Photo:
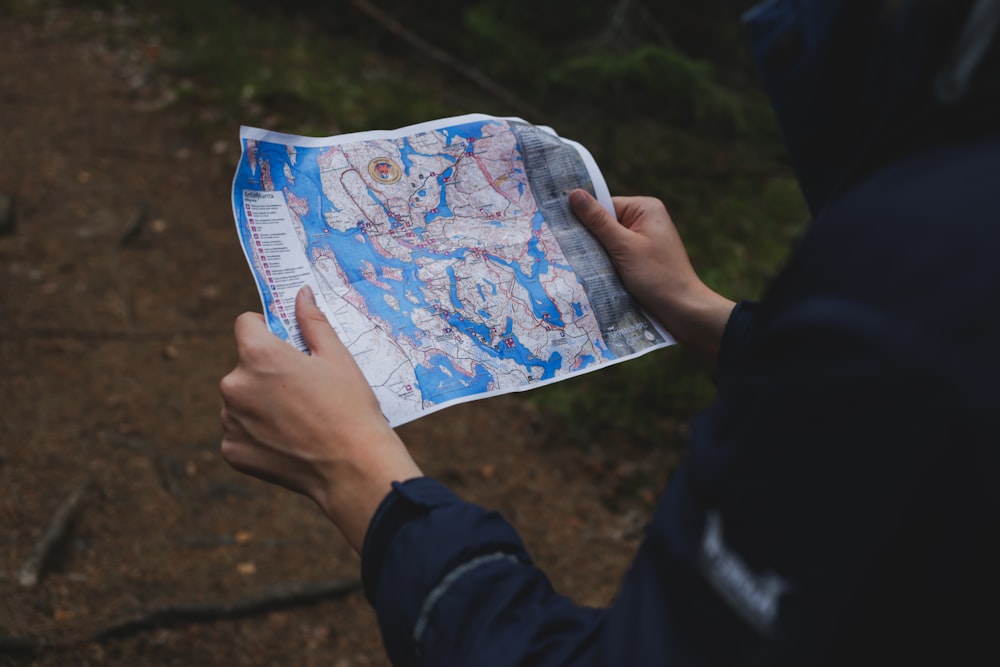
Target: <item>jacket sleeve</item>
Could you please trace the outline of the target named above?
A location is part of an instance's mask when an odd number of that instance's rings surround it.
[[[726,368],[732,365],[734,361],[744,355],[751,345],[757,328],[759,303],[755,301],[743,300],[734,307],[727,322],[719,348],[717,374],[724,373]]]
[[[568,665],[591,664],[594,644],[605,613],[601,610],[579,607],[555,592],[544,574],[533,563],[515,529],[497,513],[463,501],[439,483],[429,478],[419,478],[396,484],[378,509],[366,536],[362,554],[362,573],[366,596],[376,611],[388,655],[396,667],[425,664],[446,667],[452,665]]]

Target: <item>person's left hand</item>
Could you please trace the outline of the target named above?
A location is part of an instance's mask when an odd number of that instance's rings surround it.
[[[221,380],[223,436],[221,446],[222,455],[235,469],[306,495],[319,504],[356,550],[360,550],[370,519],[393,483],[422,475],[403,444],[384,419],[375,396],[356,363],[316,305],[311,289],[304,287],[296,297],[296,316],[311,355],[297,350],[268,331],[262,314],[246,312],[236,320],[235,329],[239,357],[238,366]]]

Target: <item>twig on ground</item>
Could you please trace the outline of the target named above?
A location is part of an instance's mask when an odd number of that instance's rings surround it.
[[[36,638],[27,638],[0,636],[0,655],[19,656],[28,657],[36,655],[42,651],[46,645],[44,641]]]
[[[361,588],[361,581],[355,577],[348,577],[327,582],[278,586],[264,591],[256,595],[240,599],[193,603],[181,603],[158,606],[143,610],[130,618],[116,622],[98,630],[89,637],[87,641],[99,641],[131,634],[165,625],[181,623],[209,622],[222,619],[243,617],[294,606],[312,604],[327,599],[341,597]]]
[[[476,69],[454,57],[410,31],[391,16],[375,6],[367,0],[351,0],[351,4],[358,10],[381,25],[387,30],[414,48],[420,51],[433,60],[457,72],[484,90],[509,106],[516,112],[526,116],[534,123],[544,122],[543,114],[537,109],[521,100],[511,92]]]
[[[124,247],[132,243],[142,232],[148,220],[148,216],[145,208],[139,208],[133,214],[125,226],[125,230],[118,242],[118,247]]]
[[[246,617],[292,607],[313,604],[325,600],[343,597],[361,588],[361,581],[355,577],[346,577],[325,582],[277,586],[250,597],[228,600],[160,605],[141,610],[129,618],[112,623],[82,637],[58,642],[49,642],[42,638],[0,636],[0,655],[36,656],[44,652],[68,648],[92,642],[100,642],[130,635],[164,626],[185,623],[205,623],[226,619]]]
[[[47,528],[20,569],[18,578],[21,586],[30,587],[37,585],[44,571],[45,565],[54,549],[65,536],[80,505],[89,482],[88,477],[75,488],[59,506],[56,510]]]
[[[155,447],[139,439],[129,437],[113,432],[105,432],[106,437],[111,444],[127,448],[148,458],[153,465],[161,488],[174,498],[180,497],[181,489],[177,479],[183,476],[185,469],[185,464],[178,459],[161,452]]]
[[[0,193],[0,236],[13,235],[15,228],[15,222],[13,208],[13,201],[11,196]]]

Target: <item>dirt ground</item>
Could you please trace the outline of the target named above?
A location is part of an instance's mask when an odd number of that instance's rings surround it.
[[[92,30],[80,30],[80,15],[61,9],[41,20],[0,17],[0,193],[13,199],[15,227],[0,236],[0,665],[386,665],[375,620],[357,586],[358,559],[309,501],[234,473],[219,457],[218,381],[236,362],[230,326],[238,313],[260,307],[232,222],[228,191],[238,151],[237,126],[212,137],[196,110],[178,110],[146,76],[149,54],[128,45],[111,47]],[[665,470],[675,454],[647,451],[622,459],[623,443],[566,441],[523,395],[485,400],[435,413],[399,430],[424,468],[466,497],[500,510],[514,522],[557,588],[585,605],[607,604],[634,551],[655,490],[644,486],[622,500],[615,483],[637,470]],[[69,531],[50,556],[36,586],[23,586],[18,576],[61,505],[76,489],[82,494]],[[112,19],[88,13],[87,24]]]

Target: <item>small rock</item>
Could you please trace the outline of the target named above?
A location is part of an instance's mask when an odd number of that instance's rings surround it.
[[[223,293],[217,285],[206,285],[199,290],[199,295],[204,299],[208,301],[218,301]]]
[[[289,615],[288,612],[280,611],[275,611],[267,615],[267,621],[272,624],[277,625],[283,625],[287,623],[289,619]]]

